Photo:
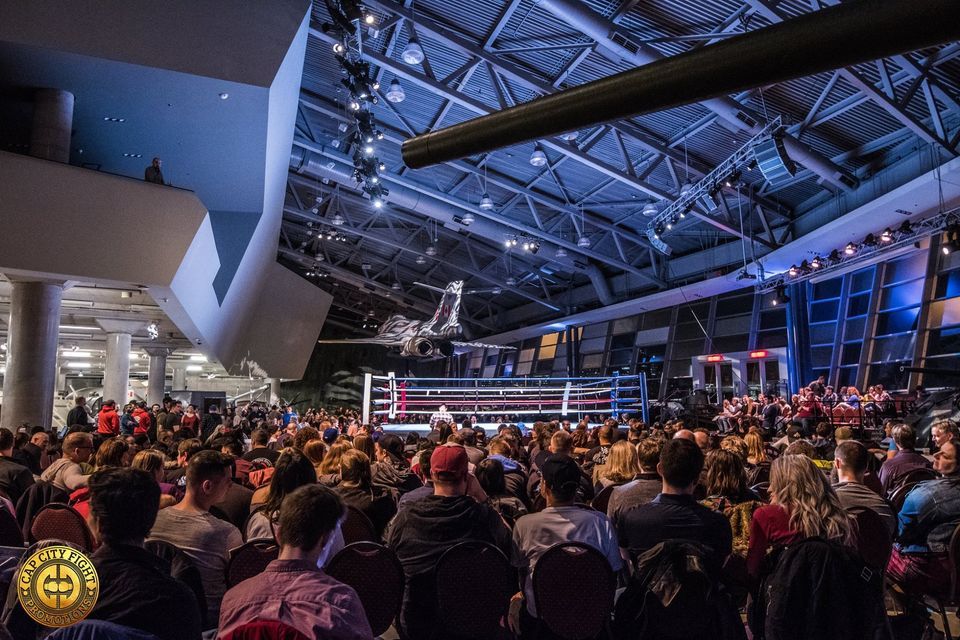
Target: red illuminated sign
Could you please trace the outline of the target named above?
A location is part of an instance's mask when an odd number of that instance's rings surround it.
[[[761,350],[759,351],[754,351],[750,352],[749,357],[752,358],[765,358],[768,356],[768,352],[765,350]]]
[[[717,354],[713,355],[708,355],[706,359],[707,362],[720,362],[724,361],[724,356],[720,354]]]

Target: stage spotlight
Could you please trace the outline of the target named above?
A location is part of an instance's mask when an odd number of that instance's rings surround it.
[[[786,295],[785,288],[782,284],[776,287],[775,295],[770,303],[774,306],[780,306],[788,304],[790,302],[790,298]]]
[[[892,230],[888,227],[880,234],[880,238],[881,242],[886,243],[890,242],[893,238],[893,234]]]
[[[820,268],[823,264],[823,260],[819,256],[815,256],[810,262],[810,268],[815,270]]]
[[[944,255],[949,255],[958,251],[960,251],[960,225],[952,224],[946,228],[941,250]]]
[[[898,232],[905,235],[912,234],[913,230],[912,224],[908,221],[904,221],[899,228]]]
[[[869,247],[873,247],[877,245],[876,237],[872,234],[869,234],[864,238],[863,245]]]
[[[857,247],[854,243],[850,242],[845,246],[844,253],[847,255],[854,255],[857,251]]]
[[[788,270],[788,275],[791,277],[795,277],[799,275],[799,271],[797,267],[795,265],[791,265],[791,266]]]

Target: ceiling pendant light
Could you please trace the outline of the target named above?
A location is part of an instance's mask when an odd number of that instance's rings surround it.
[[[417,265],[424,265],[426,262],[426,258],[422,255],[418,255],[415,261]]]
[[[404,101],[406,96],[404,89],[397,78],[394,78],[391,82],[388,90],[385,95],[387,100],[392,103],[399,103]]]
[[[558,247],[558,248],[555,253],[555,257],[558,258],[564,258],[568,256],[566,249],[563,247]]]
[[[437,250],[435,245],[432,244],[427,246],[424,252],[427,256],[433,257],[437,254]]]
[[[345,223],[345,219],[340,213],[336,213],[331,220],[331,224],[337,226],[341,226]]]
[[[462,217],[461,221],[463,225],[468,226],[472,224],[475,220],[475,216],[471,212],[467,212]],[[481,201],[481,209],[482,207],[482,203]]]
[[[571,131],[563,133],[558,136],[565,141],[570,142],[576,141],[579,136],[579,131]]]
[[[412,36],[409,40],[402,54],[402,58],[405,63],[411,65],[418,65],[422,63],[425,57],[424,52],[416,36]]]
[[[479,203],[479,208],[483,210],[492,210],[495,206],[493,201],[489,194],[485,192],[482,196]]]
[[[517,282],[515,278],[512,276],[510,276],[506,278],[505,283],[506,285],[511,287],[516,286]]]
[[[649,217],[653,217],[657,215],[658,211],[658,207],[654,201],[648,201],[644,206],[642,210],[642,215]]]
[[[580,236],[577,242],[577,245],[582,248],[588,248],[592,245],[590,239],[586,236]]]
[[[547,159],[546,155],[538,143],[535,148],[530,157],[529,161],[532,166],[537,167],[541,167],[547,164]]]
[[[684,197],[690,194],[694,189],[694,185],[688,180],[684,182],[680,189],[680,196]]]
[[[399,282],[396,281],[392,283],[391,288],[394,291],[399,291],[401,290],[401,286]]]

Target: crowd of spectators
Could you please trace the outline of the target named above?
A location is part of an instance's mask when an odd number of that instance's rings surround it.
[[[84,516],[97,542],[91,558],[100,573],[101,594],[90,616],[164,638],[227,637],[253,621],[287,624],[310,638],[372,638],[372,631],[357,593],[322,570],[347,544],[342,527],[346,512],[360,512],[370,524],[373,538],[394,552],[404,574],[402,604],[394,625],[401,637],[413,640],[439,637],[435,568],[444,552],[462,541],[481,541],[497,547],[517,573],[515,594],[505,608],[502,633],[544,637],[532,581],[540,558],[557,543],[577,542],[597,550],[628,595],[638,589],[660,594],[651,573],[676,582],[673,592],[687,588],[681,576],[694,563],[709,582],[712,598],[749,619],[754,638],[764,636],[763,597],[772,583],[796,572],[803,542],[819,541],[834,555],[833,572],[847,566],[890,575],[905,602],[921,594],[947,596],[951,588],[950,541],[960,522],[960,474],[957,424],[942,420],[932,428],[931,453],[919,450],[913,427],[890,419],[875,439],[868,430],[830,427],[819,410],[833,389],[811,385],[787,405],[776,397],[730,404],[711,430],[675,421],[647,425],[637,419],[599,422],[536,421],[527,430],[507,422],[487,431],[471,421],[436,420],[429,433],[400,435],[360,421],[356,412],[342,407],[331,411],[252,404],[204,411],[167,399],[159,405],[134,404],[119,411],[108,400],[94,417],[79,399],[64,438],[38,427],[0,431],[0,507],[18,518],[42,486],[49,500],[66,501]],[[276,541],[279,552],[263,573],[230,587],[226,576],[232,550],[255,538]],[[189,587],[154,550],[173,546],[199,575],[199,586]],[[8,598],[2,621],[14,637],[36,637],[15,598]],[[882,388],[862,397],[847,388],[833,408],[857,402],[885,412]],[[620,622],[650,612],[630,609],[633,596],[623,595],[616,609]],[[648,568],[671,563],[680,542],[687,561],[662,575]],[[868,533],[861,524],[866,510],[877,524]],[[877,561],[877,532],[888,548]],[[839,609],[817,615],[852,615]],[[472,597],[468,581],[461,596]]]

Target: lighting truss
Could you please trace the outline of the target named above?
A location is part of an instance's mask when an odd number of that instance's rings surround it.
[[[765,293],[777,290],[787,285],[806,281],[819,276],[868,262],[882,252],[904,246],[933,235],[953,229],[960,231],[960,207],[953,209],[916,222],[905,222],[895,229],[888,228],[880,232],[867,234],[859,244],[850,243],[843,247],[838,247],[825,256],[816,256],[809,261],[805,260],[798,265],[793,265],[788,271],[758,283],[756,288],[758,292]],[[888,242],[880,239],[885,236],[889,237]]]
[[[685,188],[679,198],[668,205],[648,223],[646,234],[655,248],[665,254],[669,254],[669,247],[660,239],[661,235],[674,226],[702,200],[712,200],[724,187],[724,180],[736,175],[753,159],[754,147],[758,144],[773,137],[782,127],[781,118],[777,116],[732,155],[722,162],[699,181],[689,188]],[[704,206],[711,211],[717,207]]]

